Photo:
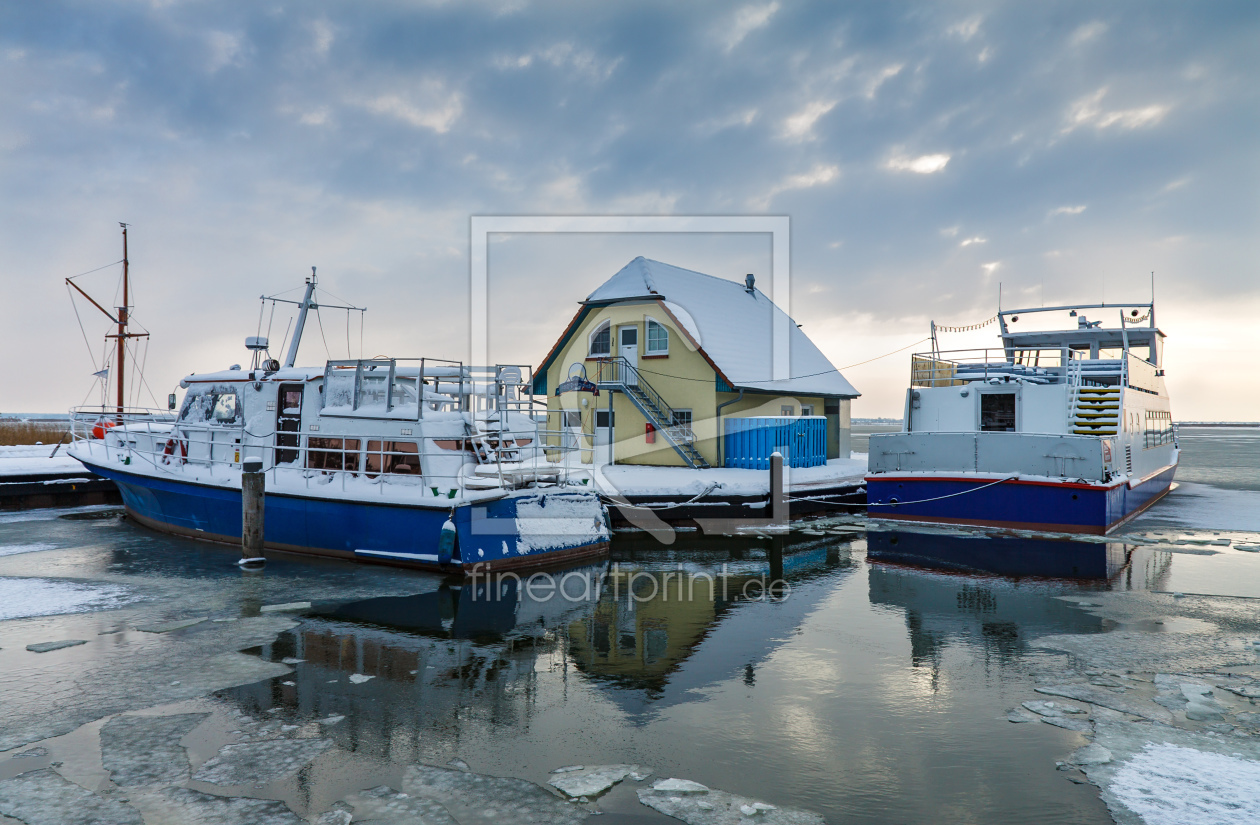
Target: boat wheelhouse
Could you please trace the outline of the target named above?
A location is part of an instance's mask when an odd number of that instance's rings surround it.
[[[906,395],[903,432],[871,436],[867,485],[869,513],[876,518],[1103,534],[1139,513],[1170,490],[1178,461],[1178,450],[1164,374],[1164,334],[1155,325],[1154,302],[1139,304],[1097,304],[999,311],[1001,348],[923,353],[911,357],[911,382]],[[1015,323],[1066,314],[1075,321],[1075,328],[1014,332]],[[1094,311],[1119,313],[1118,326],[1106,327],[1083,314]]]
[[[547,402],[531,396],[532,374],[528,366],[471,367],[459,362],[425,358],[328,361],[322,368],[293,367],[307,310],[314,307],[315,276],[309,279],[285,365],[269,357],[267,338],[248,338],[252,368],[189,375],[180,382],[186,393],[179,411],[74,409],[71,454],[93,472],[116,481],[129,515],[141,524],[166,532],[223,542],[239,543],[242,529],[242,465],[245,458],[260,458],[265,475],[264,542],[269,549],[447,571],[493,571],[566,563],[607,553],[607,514],[574,447],[540,427]]]

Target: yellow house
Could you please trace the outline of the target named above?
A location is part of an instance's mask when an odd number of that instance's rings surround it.
[[[596,463],[621,463],[708,468],[728,465],[720,435],[733,429],[730,418],[803,417],[825,420],[826,458],[849,457],[850,403],[859,394],[788,316],[757,289],[752,275],[742,284],[638,257],[589,295],[534,375],[534,393],[548,396],[549,429],[560,429],[584,447],[584,457]],[[774,358],[775,339],[786,342],[787,353]]]

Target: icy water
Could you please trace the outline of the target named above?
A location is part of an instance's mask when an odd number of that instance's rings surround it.
[[[262,574],[241,574],[233,550],[154,535],[109,509],[0,515],[0,823],[143,822],[580,822],[605,823],[693,822],[1092,823],[1123,822],[1250,822],[1260,781],[1260,665],[1260,467],[1260,430],[1182,429],[1182,483],[1164,502],[1108,542],[1069,542],[959,530],[892,531],[847,515],[799,524],[787,536],[706,537],[684,531],[667,547],[642,534],[618,533],[610,563],[566,571],[556,579],[567,595],[548,599],[508,581],[490,591],[431,576],[373,567],[274,558]],[[592,782],[584,803],[542,788],[567,776]],[[780,555],[787,587],[767,596],[762,585]],[[710,790],[649,790],[665,778],[699,782]]]

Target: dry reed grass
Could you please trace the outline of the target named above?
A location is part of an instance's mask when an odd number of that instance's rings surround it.
[[[0,421],[0,445],[33,445],[39,442],[49,445],[62,441],[69,429],[69,423],[6,421]]]

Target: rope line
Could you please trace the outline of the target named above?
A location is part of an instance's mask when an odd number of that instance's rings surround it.
[[[79,277],[96,272],[109,267],[122,263],[122,259],[119,260],[88,271],[87,271],[74,276],[70,276],[67,280],[72,280]]]
[[[955,493],[921,500],[892,502],[885,503],[881,502],[867,502],[862,504],[827,501],[823,498],[791,498],[787,501],[811,501],[832,504],[839,506],[862,507],[882,506],[891,507],[932,502],[960,496],[976,492],[1017,478],[1018,476],[1012,475],[984,485]]]
[[[995,322],[998,316],[996,315],[984,321],[976,324],[964,326],[948,326],[938,325],[935,327],[938,332],[964,332],[977,330],[985,327]]]

